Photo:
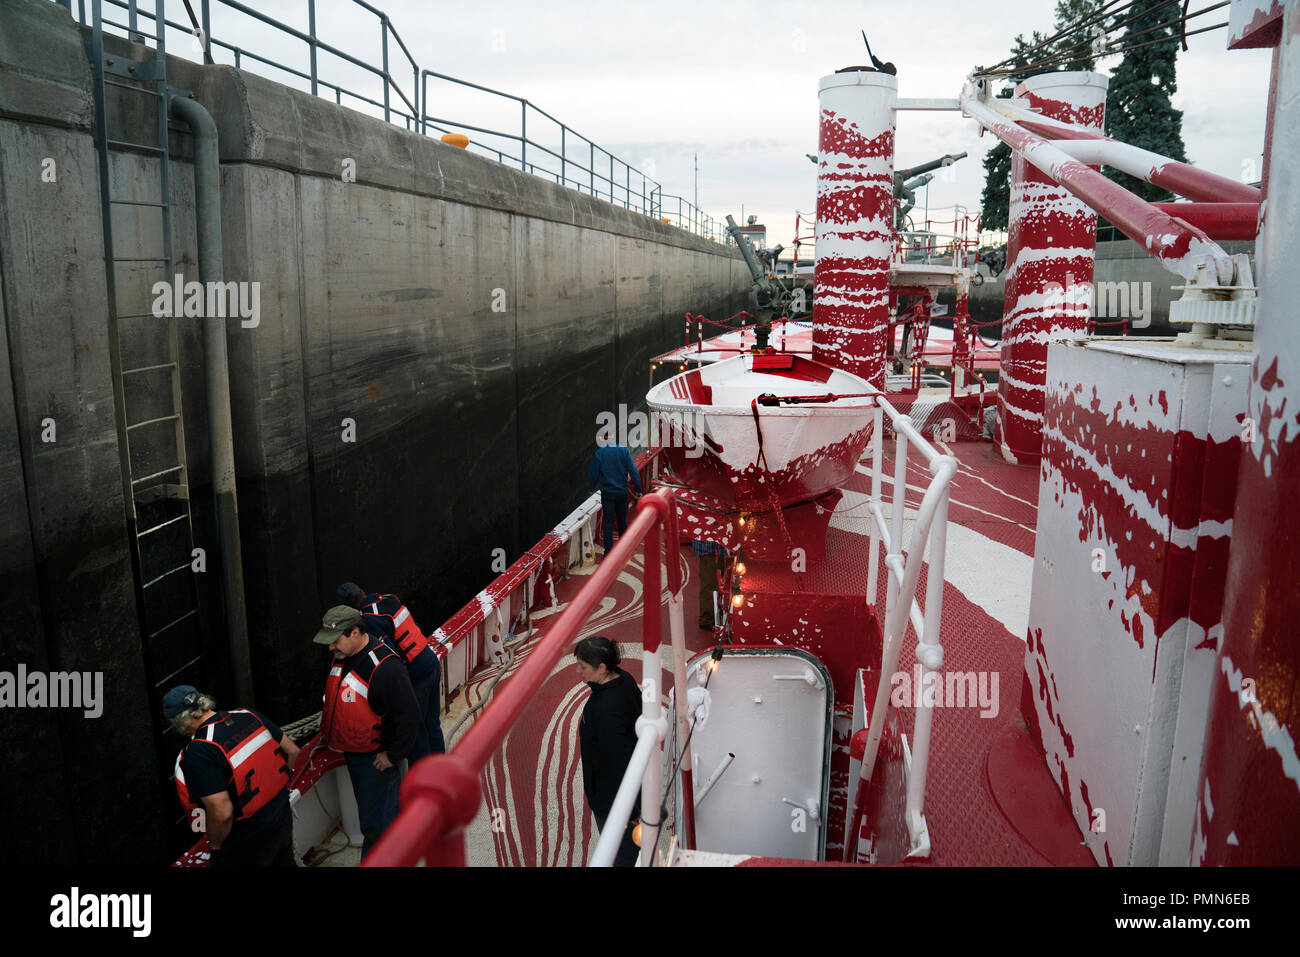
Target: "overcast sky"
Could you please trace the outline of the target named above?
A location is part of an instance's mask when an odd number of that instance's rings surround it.
[[[844,66],[866,62],[859,30],[865,28],[877,56],[898,65],[900,97],[956,97],[970,68],[1005,58],[1016,32],[1051,31],[1054,7],[1052,0],[940,0],[922,5],[878,2],[741,2],[708,0],[641,2],[418,2],[414,0],[372,0],[389,18],[420,66],[526,98],[586,137],[659,180],[667,193],[693,196],[693,155],[699,152],[699,204],[714,217],[755,213],[769,226],[769,241],[790,243],[796,210],[815,210],[815,167],[804,156],[817,150],[818,78]],[[1176,107],[1184,111],[1183,134],[1189,159],[1207,169],[1239,179],[1258,179],[1269,74],[1269,51],[1226,51],[1226,29],[1189,38],[1190,51],[1179,56]],[[907,167],[949,152],[970,154],[928,189],[930,210],[962,203],[977,212],[983,182],[982,157],[994,141],[957,113],[900,113],[895,163]],[[379,27],[375,17],[349,0],[316,0],[319,38],[371,63],[380,63]],[[430,81],[430,114],[493,129],[518,132],[518,104]],[[306,45],[257,24],[213,0],[213,35],[306,70]],[[377,81],[322,52],[320,74],[381,100]],[[308,0],[259,0],[256,8],[306,32]],[[530,113],[528,136],[559,146],[559,133]],[[394,44],[390,70],[411,91],[410,69]],[[1226,7],[1193,21],[1204,27],[1227,19]],[[185,19],[183,5],[168,3],[169,18]],[[1120,61],[1112,56],[1098,67],[1105,74]],[[231,62],[230,53],[217,50],[218,62]]]

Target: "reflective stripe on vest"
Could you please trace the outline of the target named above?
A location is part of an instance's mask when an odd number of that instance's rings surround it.
[[[420,629],[409,611],[396,595],[379,595],[377,601],[363,608],[363,614],[379,617],[385,617],[391,620],[396,642],[408,664],[412,663],[430,644],[428,638]],[[379,604],[391,598],[397,605],[397,610],[391,614],[380,610]]]
[[[188,813],[198,809],[203,795],[191,797],[182,768],[182,760],[189,747],[198,742],[213,745],[220,750],[229,768],[227,790],[233,788],[232,802],[236,821],[250,817],[272,802],[288,784],[291,775],[284,751],[263,722],[246,709],[235,709],[228,712],[219,712],[218,717],[199,728],[194,738],[176,758],[175,779],[179,800]]]
[[[382,717],[375,712],[369,703],[369,688],[375,671],[386,659],[399,657],[381,641],[376,649],[371,649],[361,658],[360,667],[343,675],[342,665],[336,662],[330,669],[327,679],[322,712],[321,729],[327,746],[347,753],[369,753],[378,750],[381,742]]]

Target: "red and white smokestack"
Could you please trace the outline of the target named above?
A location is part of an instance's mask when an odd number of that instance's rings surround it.
[[[858,375],[883,390],[889,316],[889,269],[893,248],[894,107],[897,101],[897,78],[891,74],[857,70],[822,77],[819,87],[820,119],[813,325],[813,359]]]
[[[1091,209],[1020,156],[1013,153],[1001,351],[995,444],[1007,461],[1036,465],[1041,453],[1048,340],[1070,336],[1085,337],[1091,305],[1097,217]],[[1018,85],[1015,93],[1048,118],[1102,130],[1108,78],[1092,72],[1057,72],[1030,77]]]
[[[1231,534],[1218,660],[1210,704],[1190,859],[1192,865],[1300,865],[1300,641],[1296,640],[1300,611],[1300,537],[1297,514],[1300,497],[1300,330],[1295,307],[1295,265],[1300,259],[1300,163],[1300,2],[1293,0],[1282,11],[1276,3],[1233,4],[1230,48],[1280,46],[1274,57],[1271,138],[1265,157],[1265,191],[1258,244],[1258,300],[1255,335],[1256,355],[1241,432],[1243,449],[1237,480],[1236,505],[1223,534]]]

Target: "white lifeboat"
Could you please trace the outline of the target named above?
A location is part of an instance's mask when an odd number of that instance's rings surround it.
[[[673,474],[686,486],[743,510],[763,510],[807,501],[847,484],[870,438],[877,390],[862,378],[791,353],[748,354],[684,372],[652,388],[646,398]]]

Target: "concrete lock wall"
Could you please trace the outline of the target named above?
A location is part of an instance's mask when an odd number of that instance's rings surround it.
[[[424,626],[433,628],[491,580],[494,548],[512,561],[583,498],[598,411],[643,403],[649,357],[680,342],[683,311],[723,317],[747,306],[749,276],[737,253],[659,222],[243,72],[170,58],[167,82],[190,91],[214,115],[220,136],[224,280],[260,284],[258,324],[227,324],[244,570],[257,707],[283,723],[318,710],[325,657],[309,639],[342,580],[400,593]],[[115,421],[91,72],[78,28],[61,8],[44,0],[0,4],[0,377],[1,615],[14,626],[0,651],[0,668],[104,671],[104,714],[95,720],[65,709],[6,712],[5,842],[20,861],[156,863],[170,851],[163,833],[180,814],[161,770],[177,748],[159,737],[139,627]],[[208,549],[208,574],[198,576],[204,632],[204,682],[230,705],[230,688],[211,493],[201,319],[177,319],[195,543]],[[174,273],[198,280],[190,132],[171,124]],[[113,195],[144,200],[158,197],[158,161],[142,152],[113,154]],[[146,256],[161,247],[157,219],[119,206],[113,221],[117,256]],[[110,94],[110,113],[125,139],[149,144],[153,101],[138,94]],[[157,267],[118,265],[120,313],[148,311]],[[123,355],[157,349],[167,321],[148,316],[119,323]],[[85,800],[114,781],[113,813]],[[142,60],[152,53],[120,44],[115,51]],[[41,180],[52,157],[56,181]]]

